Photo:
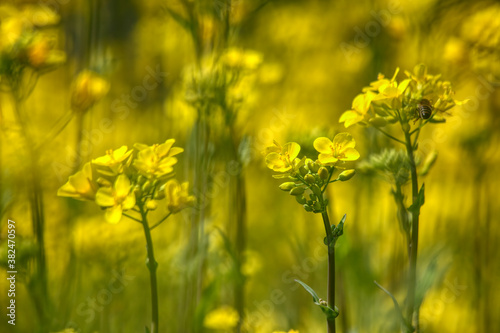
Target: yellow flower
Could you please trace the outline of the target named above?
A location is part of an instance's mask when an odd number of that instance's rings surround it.
[[[77,112],[84,112],[91,108],[94,104],[103,98],[108,92],[110,87],[109,82],[96,73],[89,70],[85,70],[80,72],[74,81],[72,86],[71,97],[71,105],[73,110]]]
[[[339,119],[339,123],[345,122],[343,123],[346,128],[352,125],[362,121],[368,116],[367,113],[370,108],[372,100],[375,98],[376,94],[370,90],[365,93],[357,95],[353,101],[352,105],[352,109],[344,112]]]
[[[360,155],[358,151],[354,149],[355,145],[355,141],[349,133],[338,133],[334,138],[333,142],[329,139],[325,137],[321,137],[316,139],[313,144],[315,149],[319,152],[318,160],[324,165],[334,165],[338,161],[353,161],[358,159]]]
[[[283,146],[279,145],[275,140],[274,145],[266,148],[266,163],[267,167],[274,171],[281,172],[286,172],[295,169],[296,165],[294,162],[300,152],[301,146],[294,142],[287,143]]]
[[[261,54],[255,51],[249,50],[243,50],[236,48],[230,48],[223,54],[222,59],[223,63],[227,66],[232,68],[253,70],[257,68],[262,62],[263,58]]]
[[[205,328],[216,330],[230,330],[234,328],[237,324],[239,320],[239,316],[237,311],[233,308],[228,306],[223,306],[210,312],[205,316],[203,324]]]
[[[177,180],[173,179],[168,181],[165,185],[165,195],[167,203],[167,207],[170,212],[174,214],[179,212],[185,208],[192,206],[195,202],[195,197],[189,194],[188,190],[189,186],[189,182],[185,182],[180,185]]]
[[[164,144],[149,146],[142,144],[135,144],[134,147],[139,150],[137,157],[133,164],[134,166],[140,173],[149,178],[157,178],[173,173],[173,167],[177,162],[177,158],[172,157],[185,151],[179,147],[172,147],[175,142],[175,139],[168,139]]]
[[[79,200],[94,200],[98,186],[93,179],[92,171],[92,167],[89,161],[83,167],[81,171],[79,171],[74,175],[70,176],[68,182],[61,187],[56,194],[59,196],[70,197]]]
[[[102,207],[107,207],[105,217],[108,222],[114,224],[119,222],[122,216],[122,212],[131,209],[135,206],[136,200],[130,181],[126,175],[121,174],[117,178],[113,187],[101,187],[97,192],[95,200],[98,205]]]
[[[108,167],[112,171],[110,172],[99,167],[98,171],[105,175],[114,176],[114,175],[122,173],[124,169],[124,166],[129,165],[131,155],[133,150],[128,150],[128,146],[123,146],[115,150],[108,150],[104,156],[97,158],[92,161],[93,164],[100,166]]]

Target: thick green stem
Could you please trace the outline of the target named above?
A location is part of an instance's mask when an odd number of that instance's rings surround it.
[[[410,254],[407,299],[407,309],[406,314],[408,323],[413,323],[415,300],[416,284],[417,262],[418,247],[419,227],[419,223],[420,205],[417,203],[418,199],[418,180],[413,146],[411,140],[411,136],[409,132],[405,131],[406,148],[410,166],[412,189],[412,202],[415,208],[411,212],[412,216],[411,231],[411,243],[409,244]],[[417,324],[415,328],[415,332],[419,333],[418,321],[418,313],[417,311],[415,321]]]
[[[331,229],[328,213],[325,210],[322,214],[323,220],[327,237],[328,249],[328,279],[327,300],[328,306],[334,309],[335,307],[335,248],[333,242],[333,233]],[[335,319],[330,319],[332,320],[327,320],[328,333],[336,333]]]
[[[157,263],[155,259],[152,239],[150,229],[147,218],[147,215],[142,206],[140,207],[142,219],[142,223],[146,239],[147,247],[147,266],[149,270],[150,274],[151,301],[152,309],[152,319],[150,333],[158,333],[158,296],[157,277],[156,273],[157,269]]]

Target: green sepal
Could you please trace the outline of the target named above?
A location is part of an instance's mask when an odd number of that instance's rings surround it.
[[[332,320],[336,318],[339,314],[339,310],[335,305],[333,309],[327,305],[323,304],[327,302],[320,299],[315,291],[309,286],[303,282],[297,279],[295,279],[295,281],[302,285],[305,290],[310,293],[313,298],[313,302],[321,308],[322,312],[326,315],[327,319],[328,320]]]

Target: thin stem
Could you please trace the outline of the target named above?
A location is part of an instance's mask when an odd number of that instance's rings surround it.
[[[419,221],[420,207],[417,202],[418,200],[418,177],[417,173],[413,146],[411,140],[411,134],[405,130],[406,148],[410,166],[412,187],[412,202],[415,206],[415,209],[411,210],[412,217],[411,230],[411,242],[409,246],[410,252],[409,274],[408,279],[407,305],[407,309],[406,313],[407,317],[407,322],[411,324],[413,320],[415,302],[416,280],[418,246],[419,228]],[[418,318],[416,318],[416,322],[418,322]],[[418,327],[416,332],[418,333]],[[418,316],[418,311],[416,315]]]
[[[328,306],[334,309],[335,307],[335,248],[333,242],[333,232],[332,232],[329,219],[328,214],[325,210],[322,214],[325,230],[327,236],[328,250],[328,283],[327,298]],[[336,333],[335,319],[330,319],[332,320],[327,320],[328,333]]]
[[[146,213],[145,212],[141,204],[140,208],[142,219],[142,223],[146,239],[147,247],[147,266],[150,273],[151,302],[152,308],[152,312],[151,333],[158,333],[158,292],[156,270],[157,272],[157,263],[155,259],[152,239]]]
[[[142,220],[136,218],[132,216],[127,214],[128,213],[122,213],[123,216],[128,217],[128,218],[133,220],[142,224]]]
[[[405,145],[406,143],[403,141],[389,134],[381,129],[377,127],[374,127],[383,134],[391,139],[396,141],[400,143]]]
[[[172,213],[170,211],[167,215],[154,225],[151,228],[150,226],[150,230],[152,230],[158,226],[166,220]]]

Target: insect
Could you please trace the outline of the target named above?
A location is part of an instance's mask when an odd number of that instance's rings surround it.
[[[417,105],[417,110],[418,116],[422,119],[429,119],[432,114],[433,108],[433,107],[430,101],[426,99],[422,99]]]

